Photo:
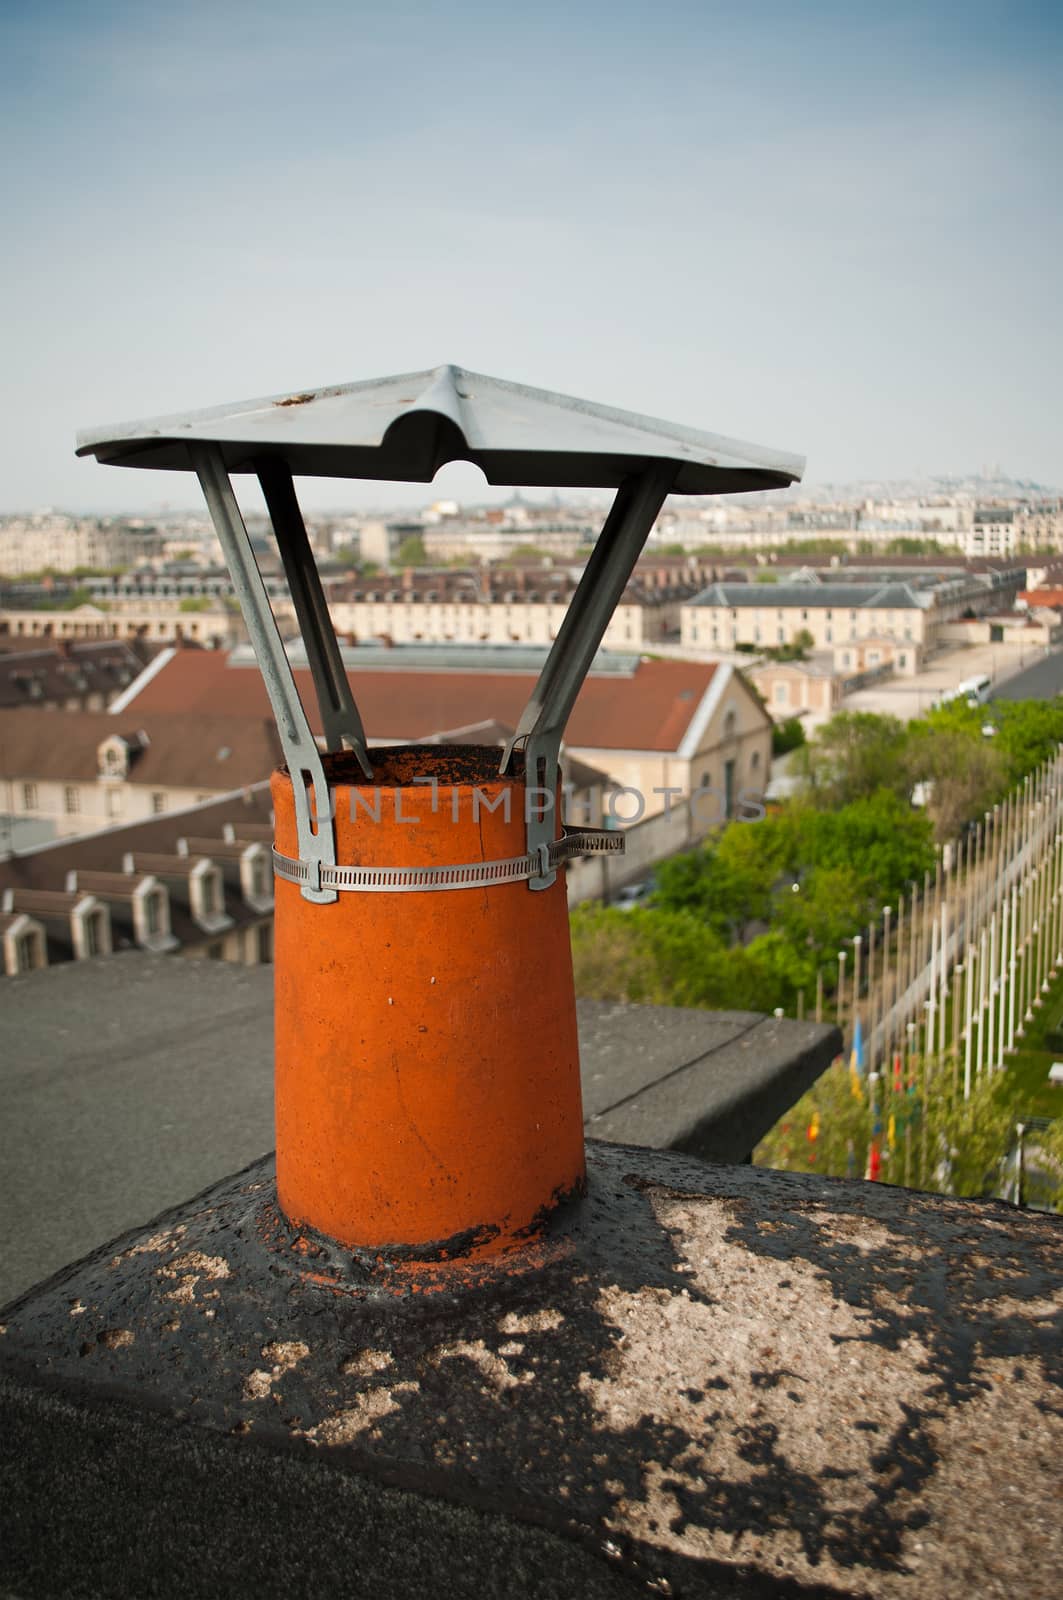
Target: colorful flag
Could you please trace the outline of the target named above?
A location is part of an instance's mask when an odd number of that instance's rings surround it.
[[[867,1170],[865,1175],[869,1181],[879,1181],[881,1166],[881,1157],[877,1141],[873,1139],[869,1145]]]
[[[857,1072],[862,1073],[864,1068],[863,1051],[862,1022],[859,1013],[856,1018],[854,1030],[851,1057],[851,1063]]]

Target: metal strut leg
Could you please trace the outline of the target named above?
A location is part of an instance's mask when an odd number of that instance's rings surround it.
[[[336,901],[336,889],[321,887],[320,867],[336,865],[330,794],[320,754],[304,710],[220,449],[215,445],[189,444],[189,453],[229,567],[237,597],[263,675],[292,781],[300,858],[309,864],[307,880],[300,889],[303,897],[318,904]],[[318,827],[313,826],[306,784],[312,785]]]
[[[556,831],[553,802],[557,784],[559,749],[565,726],[594,657],[648,535],[674,482],[677,466],[669,461],[649,465],[641,475],[627,479],[621,486],[516,731],[504,750],[500,771],[505,775],[515,746],[524,744],[526,786],[542,803],[528,805],[527,848],[547,862],[543,851],[554,840]],[[549,888],[557,873],[546,866],[543,872],[529,882],[532,890]]]
[[[259,462],[257,473],[274,529],[315,686],[327,750],[352,749],[367,779],[372,777],[363,725],[349,684],[290,472],[281,461]]]

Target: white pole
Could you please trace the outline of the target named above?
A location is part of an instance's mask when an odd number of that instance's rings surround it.
[[[931,945],[929,975],[929,995],[926,1005],[925,1053],[928,1057],[933,1053],[935,1042],[935,1023],[937,996],[936,980],[938,949],[938,938],[939,928],[936,916],[931,924]]]
[[[998,983],[1000,996],[999,1009],[999,1036],[997,1053],[999,1066],[1003,1068],[1004,1062],[1008,999],[1008,966],[1007,962],[1009,927],[1009,897],[1005,895],[1002,908],[1000,951],[1000,963],[998,977]]]
[[[980,932],[979,953],[979,997],[977,1027],[976,1075],[980,1079],[982,1074],[984,1061],[986,1003],[987,995],[986,931],[984,925]]]
[[[994,910],[990,920],[989,953],[989,1002],[988,1025],[987,1068],[990,1072],[996,1068],[996,1021],[998,988],[996,980],[997,962],[997,918]]]
[[[1017,938],[1018,908],[1018,887],[1013,885],[1011,892],[1011,924],[1009,970],[1009,982],[1008,1005],[1009,1009],[1008,1032],[1008,1052],[1013,1053],[1015,1048],[1016,1028]]]
[[[965,1006],[965,1022],[964,1035],[965,1047],[964,1070],[964,1099],[969,1100],[971,1092],[972,1068],[974,971],[976,953],[973,944],[969,944],[966,963]]]
[[[948,931],[949,921],[948,900],[943,900],[941,910],[941,925],[939,973],[940,983],[939,1026],[939,1056],[943,1060],[945,1056],[949,966],[948,951]]]

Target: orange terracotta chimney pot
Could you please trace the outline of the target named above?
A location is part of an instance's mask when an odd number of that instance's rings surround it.
[[[278,1200],[290,1222],[319,1230],[346,1245],[430,1260],[495,1252],[536,1232],[560,1201],[583,1190],[585,1173],[576,1013],[563,871],[549,889],[530,894],[526,881],[428,891],[343,892],[331,905],[309,903],[295,883],[277,880],[275,901],[276,1119]],[[475,747],[375,749],[372,784],[349,753],[324,757],[334,802],[338,865],[434,867],[521,857],[525,849],[524,780],[498,777],[498,751]],[[280,769],[272,778],[277,850],[288,857],[298,855],[291,779]]]

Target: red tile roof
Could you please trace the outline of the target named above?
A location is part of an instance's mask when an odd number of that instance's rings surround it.
[[[1039,589],[1020,591],[1018,598],[1026,603],[1031,607],[1048,608],[1052,609],[1063,608],[1063,588],[1043,588]]]
[[[420,741],[440,730],[496,719],[514,727],[535,683],[534,675],[511,672],[409,669],[400,666],[358,670],[352,674],[352,684],[369,738],[399,742]],[[664,660],[640,662],[632,673],[591,674],[584,685],[566,731],[566,742],[572,747],[670,752],[676,750],[715,673],[716,664]],[[196,716],[223,711],[231,716],[268,717],[268,701],[259,670],[252,666],[228,666],[225,652],[178,652],[138,693],[115,723],[134,725],[154,712]],[[310,674],[306,669],[296,671],[297,684],[315,732],[321,732]]]

